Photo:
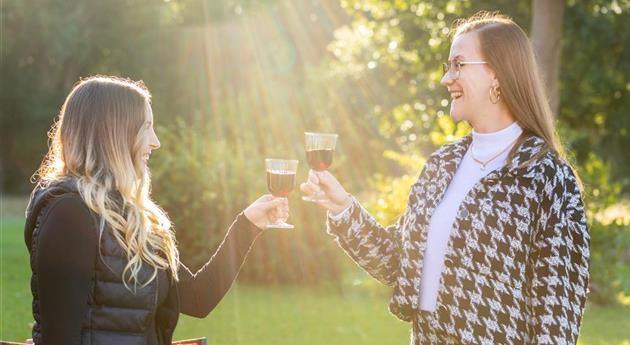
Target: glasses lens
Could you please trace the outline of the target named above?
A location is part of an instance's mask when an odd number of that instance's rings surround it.
[[[449,64],[448,62],[446,63],[442,63],[443,70],[444,74],[448,73],[449,69]]]

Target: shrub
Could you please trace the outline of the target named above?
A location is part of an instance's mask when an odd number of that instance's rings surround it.
[[[235,139],[212,139],[212,126],[198,117],[188,121],[179,118],[173,128],[159,127],[158,131],[162,147],[151,163],[155,199],[168,213],[174,224],[182,260],[193,270],[207,261],[213,251],[223,238],[227,229],[238,213],[261,195],[267,193],[263,154],[259,152],[254,135],[248,132]],[[242,280],[265,283],[310,283],[322,280],[337,280],[339,276],[339,253],[334,244],[323,231],[325,216],[315,205],[299,200],[300,192],[296,191],[290,197],[291,216],[289,221],[296,226],[296,230],[269,230],[257,241],[240,276]],[[298,176],[298,184],[305,175],[302,171]]]

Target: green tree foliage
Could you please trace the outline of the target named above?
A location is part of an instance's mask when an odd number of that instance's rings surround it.
[[[73,83],[81,77],[97,74],[111,74],[144,80],[153,94],[152,103],[162,147],[152,158],[154,197],[173,218],[184,262],[194,268],[207,259],[237,214],[258,196],[266,192],[264,157],[301,159],[298,184],[306,179],[303,131],[335,131],[341,136],[332,170],[344,180],[348,189],[356,193],[362,181],[376,171],[387,172],[387,163],[354,157],[367,157],[384,149],[373,119],[362,116],[370,111],[365,100],[371,96],[371,89],[360,90],[353,81],[330,78],[323,60],[334,29],[345,16],[336,3],[337,15],[319,2],[267,0],[220,1],[206,0],[178,1],[148,1],[10,0],[2,3],[2,53],[0,105],[0,184],[11,193],[28,192],[28,180],[46,152],[46,133]],[[294,232],[270,231],[257,244],[241,278],[261,282],[310,282],[340,277],[339,258],[343,256],[324,232],[324,213],[315,205],[302,202],[296,189],[291,199],[291,221],[297,226]],[[338,169],[350,162],[352,169]]]
[[[26,182],[43,157],[46,140],[45,135],[70,88],[79,78],[97,74],[117,75],[146,81],[154,96],[154,107],[162,114],[187,115],[199,110],[199,81],[198,72],[204,65],[200,33],[193,30],[209,23],[218,23],[236,15],[240,11],[270,3],[274,0],[205,1],[99,0],[10,0],[2,2],[1,19],[0,86],[0,189],[15,193],[28,191],[29,186]],[[197,41],[196,47],[191,47],[193,39]]]
[[[82,76],[97,74],[116,74],[145,80],[149,70],[159,70],[168,58],[168,51],[155,55],[154,64],[146,64],[146,58],[156,51],[146,42],[169,35],[161,31],[160,20],[163,5],[159,3],[150,5],[123,0],[103,1],[74,1],[52,0],[45,1],[15,0],[2,2],[2,61],[0,69],[2,91],[0,95],[0,158],[3,163],[0,172],[0,185],[11,192],[25,192],[29,187],[26,182],[45,153],[46,133],[71,86]],[[161,75],[165,79],[169,80],[169,75]],[[154,23],[153,19],[158,19],[158,24]]]
[[[590,154],[594,153],[603,160],[611,164],[611,180],[620,182],[627,195],[630,191],[630,152],[625,149],[630,143],[630,104],[627,100],[630,93],[630,50],[627,43],[630,39],[630,1],[576,1],[567,9],[565,20],[565,28],[561,68],[561,87],[560,121],[566,127],[571,129],[570,137],[570,146],[575,153],[579,164],[588,160]]]

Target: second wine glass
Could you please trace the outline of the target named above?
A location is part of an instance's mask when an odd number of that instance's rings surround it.
[[[332,165],[338,134],[333,133],[323,133],[305,132],[305,141],[307,160],[310,167],[316,171],[325,171]],[[311,196],[303,196],[302,199],[306,201],[314,202],[327,199],[322,191],[316,194]]]

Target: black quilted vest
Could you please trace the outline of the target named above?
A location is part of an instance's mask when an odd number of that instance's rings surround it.
[[[88,299],[89,308],[83,320],[81,332],[82,345],[102,345],[109,344],[132,345],[148,345],[154,322],[159,344],[171,344],[173,332],[179,316],[179,308],[176,285],[172,283],[165,302],[158,307],[157,302],[157,278],[144,288],[138,287],[135,293],[128,290],[122,282],[122,272],[127,262],[126,255],[107,227],[100,238],[100,254],[96,257],[94,274]],[[32,249],[37,248],[37,239],[39,231],[39,224],[44,222],[48,216],[47,207],[54,198],[69,197],[80,198],[72,182],[62,182],[56,186],[34,191],[27,210],[27,221],[25,227],[25,239],[31,255],[31,266],[32,270],[31,287],[33,298],[32,308],[35,322],[33,328],[33,339],[36,345],[49,345],[42,342],[39,312],[38,287],[36,260],[37,251]],[[139,274],[140,281],[146,281],[152,272],[145,264]],[[93,213],[95,231],[98,231],[98,217]]]

